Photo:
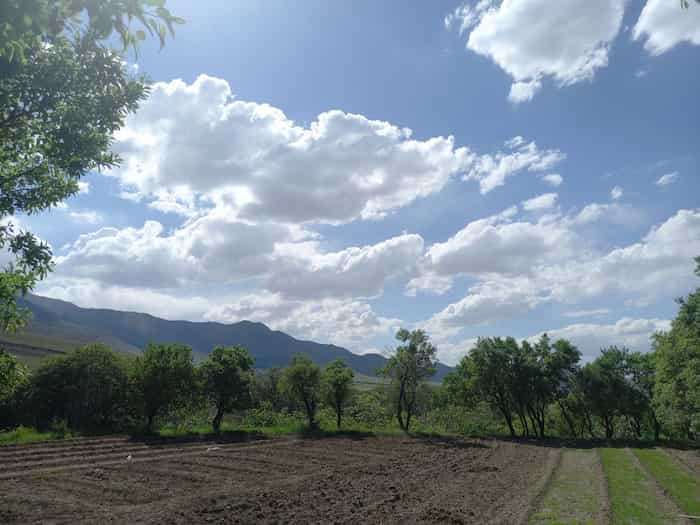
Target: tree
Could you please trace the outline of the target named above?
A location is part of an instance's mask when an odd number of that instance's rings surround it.
[[[195,371],[193,365],[192,351],[189,346],[177,344],[148,344],[142,355],[137,358],[134,369],[134,379],[135,387],[142,409],[147,421],[147,431],[152,431],[154,421],[156,417],[173,408],[190,400],[196,388]]]
[[[268,403],[272,410],[279,411],[285,406],[285,400],[280,384],[283,372],[281,368],[277,367],[273,367],[264,371],[257,376],[255,382],[255,389],[256,393],[255,397],[256,404],[264,403]]]
[[[415,411],[418,391],[421,384],[435,373],[437,362],[435,357],[437,350],[435,346],[431,344],[427,335],[423,330],[408,331],[402,328],[396,333],[396,339],[402,343],[396,348],[394,353],[388,360],[385,366],[380,372],[383,376],[389,378],[395,390],[396,396],[395,410],[400,427],[404,432],[409,432],[411,419]]]
[[[337,428],[340,429],[344,407],[348,400],[351,393],[354,376],[354,372],[342,359],[338,358],[333,361],[324,368],[321,378],[323,393],[328,404],[333,407],[336,414]]]
[[[136,49],[141,41],[146,39],[145,29],[150,35],[159,37],[161,47],[165,44],[166,31],[174,36],[174,25],[185,23],[182,19],[172,15],[166,7],[166,0],[5,0],[0,8],[0,57],[10,61],[26,61],[25,52],[47,41],[52,41],[67,33],[76,36],[88,35],[92,39],[98,41],[108,39],[112,33],[117,33],[125,50],[130,47]],[[143,29],[133,30],[130,23],[134,20],[139,21]]]
[[[19,385],[27,381],[29,374],[28,368],[19,362],[15,356],[0,348],[0,403],[12,396]]]
[[[284,369],[281,381],[281,389],[291,398],[302,404],[305,409],[309,425],[312,429],[317,428],[316,414],[317,406],[320,394],[320,368],[314,364],[309,356],[302,354],[297,354],[292,359],[290,366]]]
[[[22,230],[12,216],[20,213],[33,214],[52,207],[77,192],[79,179],[91,170],[113,167],[119,163],[119,157],[109,150],[114,132],[122,126],[125,118],[149,92],[144,79],[130,76],[120,54],[101,43],[116,31],[126,47],[146,38],[143,30],[130,31],[129,20],[139,19],[146,29],[163,41],[165,28],[181,21],[171,15],[160,0],[6,0],[0,8],[0,142],[3,146],[0,152],[0,251],[9,252],[11,261],[0,270],[0,329],[13,330],[22,327],[29,313],[17,307],[15,300],[18,295],[24,295],[52,269],[50,247],[30,232]]]
[[[669,331],[655,334],[653,344],[656,356],[656,369],[653,406],[663,426],[672,433],[684,438],[692,439],[700,433],[700,287],[685,298],[678,299],[679,311],[677,317],[673,320]],[[697,256],[695,273],[700,277],[700,257]]]
[[[246,348],[239,346],[228,347],[218,346],[211,353],[207,360],[203,361],[199,367],[203,382],[204,393],[217,409],[212,424],[215,432],[219,434],[224,414],[233,410],[246,408],[250,405],[252,397],[252,388],[254,379],[253,368],[253,359]]]
[[[112,351],[108,346],[101,344],[91,344],[76,349],[63,356],[57,356],[44,361],[32,376],[30,399],[31,410],[38,426],[46,427],[55,420],[64,420],[70,428],[94,430],[111,430],[125,426],[129,417],[128,404],[128,364],[125,358]]]

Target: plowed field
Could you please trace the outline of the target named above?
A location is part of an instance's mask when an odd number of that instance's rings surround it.
[[[388,437],[262,440],[242,443],[192,442],[142,442],[116,437],[0,447],[0,523],[429,523],[521,523],[526,520],[559,458],[559,449],[500,441]]]

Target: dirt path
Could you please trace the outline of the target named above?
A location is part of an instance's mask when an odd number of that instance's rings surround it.
[[[82,442],[40,451],[34,458],[19,446],[15,449],[12,469],[0,481],[0,523],[254,523],[484,523],[515,524],[523,521],[541,483],[549,475],[559,451],[553,448],[489,440],[429,439],[388,437],[356,439],[347,438],[226,444],[195,443],[133,450],[130,462],[124,456],[135,444],[95,442],[92,452]]]
[[[598,454],[595,450],[568,449],[563,452],[561,461],[538,509],[530,518],[529,522],[536,525],[553,524],[595,524],[606,525],[610,523],[609,505],[605,478]]]

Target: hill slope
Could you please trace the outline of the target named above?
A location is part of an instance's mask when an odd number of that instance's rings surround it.
[[[342,347],[296,339],[282,332],[272,330],[262,323],[243,321],[232,324],[209,322],[169,321],[146,314],[104,309],[94,309],[82,308],[67,302],[34,295],[29,295],[20,301],[33,312],[33,319],[19,342],[26,343],[26,338],[30,338],[33,346],[42,346],[35,342],[43,340],[64,341],[76,344],[98,341],[108,344],[117,350],[127,352],[138,352],[149,343],[181,343],[192,346],[196,359],[203,359],[212,348],[218,345],[240,344],[248,348],[255,359],[257,368],[266,368],[287,365],[294,354],[307,353],[316,363],[323,365],[336,358],[343,358],[356,372],[371,376],[387,361],[382,355],[376,354],[357,355]],[[440,379],[451,369],[440,364],[435,379]],[[48,348],[56,348],[55,343]]]

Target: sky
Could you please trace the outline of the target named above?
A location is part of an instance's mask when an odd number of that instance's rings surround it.
[[[544,332],[573,341],[588,360],[613,343],[646,352],[652,332],[667,329],[678,308],[674,300],[699,285],[692,258],[700,254],[700,98],[700,4],[683,10],[675,0],[504,0],[411,2],[407,1],[167,1],[171,12],[188,20],[161,51],[153,41],[128,58],[128,69],[153,81],[151,95],[114,138],[114,148],[124,160],[120,168],[85,176],[80,193],[53,210],[16,220],[52,245],[57,267],[35,292],[85,306],[147,312],[164,318],[229,322],[256,320],[299,338],[338,344],[358,353],[386,351],[398,327],[427,329],[443,362],[455,365],[479,336],[537,337]]]

